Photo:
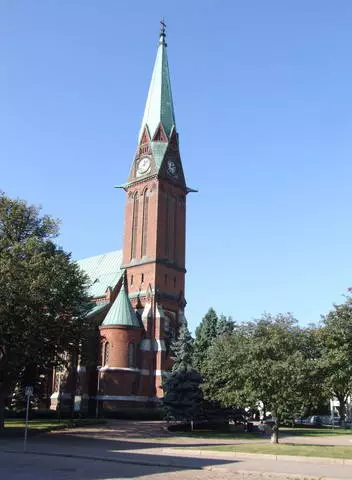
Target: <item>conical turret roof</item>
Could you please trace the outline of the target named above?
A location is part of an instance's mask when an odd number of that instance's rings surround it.
[[[175,117],[172,96],[168,62],[167,55],[167,45],[165,39],[165,26],[162,22],[162,26],[158,48],[152,76],[140,131],[139,136],[139,143],[146,125],[148,127],[149,133],[152,139],[160,123],[162,125],[169,140],[173,126],[175,128]]]
[[[141,328],[142,326],[141,322],[132,306],[127,293],[124,280],[118,295],[105,318],[102,324],[104,326],[110,326],[114,325],[119,326],[127,326]]]

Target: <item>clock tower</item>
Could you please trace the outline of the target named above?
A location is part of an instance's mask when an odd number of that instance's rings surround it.
[[[156,58],[138,139],[137,148],[126,183],[120,186],[126,193],[125,219],[122,268],[125,272],[124,287],[129,300],[141,323],[141,331],[136,354],[136,365],[140,374],[134,383],[135,393],[151,401],[163,396],[161,386],[163,373],[171,364],[169,352],[170,344],[178,333],[179,327],[185,321],[184,310],[186,303],[184,294],[185,286],[185,242],[186,196],[191,190],[186,186],[179,146],[179,138],[176,126],[168,63],[165,24],[161,22],[161,29]]]

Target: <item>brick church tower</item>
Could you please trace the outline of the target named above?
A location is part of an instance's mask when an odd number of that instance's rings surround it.
[[[121,268],[123,272],[122,284],[116,299],[106,316],[100,328],[102,355],[102,377],[104,408],[111,408],[133,402],[149,404],[158,402],[163,393],[161,388],[162,374],[170,365],[169,345],[177,334],[181,323],[185,321],[184,310],[186,303],[184,295],[185,281],[185,239],[186,195],[193,190],[186,187],[179,147],[171,89],[165,37],[165,26],[162,22],[158,49],[138,140],[137,150],[126,183],[120,186],[126,193],[124,238]]]

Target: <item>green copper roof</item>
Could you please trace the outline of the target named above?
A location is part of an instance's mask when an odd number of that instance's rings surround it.
[[[89,312],[88,311],[87,317],[91,317],[95,315],[99,312],[101,311],[109,305],[109,301],[99,301],[99,303],[95,304]]]
[[[88,293],[91,298],[96,298],[105,296],[106,289],[110,287],[113,289],[117,284],[123,273],[120,268],[122,261],[122,250],[119,251],[115,251],[100,255],[83,259],[77,262],[80,267],[88,276],[91,282]]]
[[[157,170],[159,170],[162,164],[168,145],[167,143],[161,142],[151,142],[151,146],[154,160],[155,160]]]
[[[141,323],[137,315],[132,306],[126,291],[126,287],[123,281],[123,284],[118,295],[109,311],[104,320],[102,325],[106,326],[111,325],[138,327],[138,328],[142,327]]]
[[[161,33],[151,81],[146,104],[143,118],[139,135],[139,141],[140,141],[144,128],[147,125],[152,138],[160,122],[163,126],[166,134],[170,139],[170,134],[173,126],[175,126],[175,117],[172,96],[170,79],[167,55],[167,45],[165,41],[165,32],[163,28]]]

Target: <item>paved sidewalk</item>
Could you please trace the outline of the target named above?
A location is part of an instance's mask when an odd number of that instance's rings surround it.
[[[119,465],[118,470],[124,465],[133,465],[140,468],[157,467],[163,473],[178,470],[185,472],[189,470],[218,472],[218,474],[234,475],[233,479],[238,478],[281,479],[348,480],[352,480],[352,465],[333,464],[331,459],[324,460],[314,463],[308,457],[306,462],[297,462],[294,457],[288,458],[269,459],[262,455],[250,455],[242,454],[236,458],[224,452],[198,451],[181,452],[169,447],[171,443],[138,441],[134,439],[121,441],[94,437],[89,438],[67,433],[55,433],[29,438],[27,458],[36,455],[47,457],[78,460],[78,463],[93,461],[102,461]],[[23,456],[23,444],[17,440],[0,444],[0,450],[8,454]],[[194,439],[193,448],[198,440]]]

